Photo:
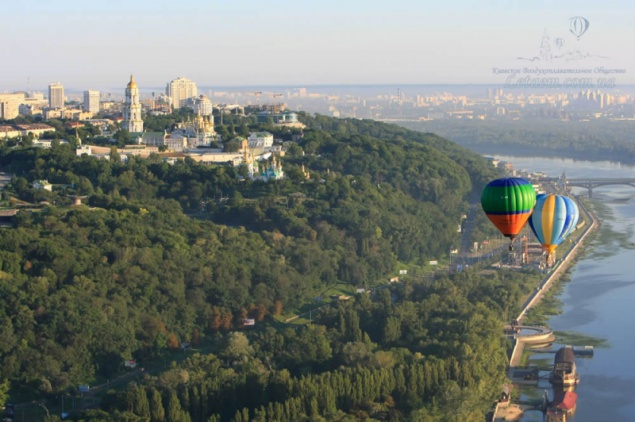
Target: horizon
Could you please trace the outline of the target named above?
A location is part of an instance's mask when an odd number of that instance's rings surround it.
[[[635,6],[614,0],[601,4],[589,0],[539,1],[529,4],[519,1],[498,1],[495,7],[486,8],[474,0],[458,0],[451,5],[403,0],[392,2],[350,0],[346,2],[327,0],[318,4],[276,0],[264,6],[254,0],[225,4],[195,0],[183,0],[177,4],[165,0],[128,2],[116,0],[105,3],[88,3],[77,0],[60,0],[52,4],[27,0],[3,5],[7,20],[4,33],[18,36],[4,36],[5,56],[11,58],[11,66],[5,66],[0,82],[0,91],[30,90],[45,91],[50,83],[58,81],[70,90],[115,90],[125,86],[131,74],[147,89],[162,90],[169,81],[181,75],[204,87],[226,87],[392,85],[503,84],[509,76],[496,73],[496,69],[525,68],[572,70],[589,69],[592,77],[615,77],[617,85],[634,84],[635,78],[630,72],[635,61],[627,50],[631,18]],[[572,20],[576,17],[586,25],[577,33]],[[601,68],[625,71],[616,75],[596,71]],[[540,45],[548,44],[549,52]],[[531,73],[524,76],[542,77]]]
[[[340,96],[347,95],[370,95],[369,91],[375,90],[374,95],[382,95],[391,94],[387,90],[400,90],[403,95],[429,95],[447,92],[457,95],[465,95],[469,96],[477,92],[482,95],[485,91],[480,90],[503,88],[503,92],[519,94],[537,94],[574,93],[589,90],[594,91],[635,93],[635,83],[620,84],[614,87],[599,87],[589,88],[572,86],[568,88],[555,87],[531,88],[515,88],[503,87],[499,84],[493,83],[441,83],[419,84],[376,83],[378,84],[324,84],[264,85],[229,85],[225,86],[197,85],[198,94],[204,94],[224,92],[235,94],[250,94],[254,90],[260,90],[264,95],[285,90],[289,91],[305,88],[307,93],[336,95]],[[155,86],[145,87],[139,84],[139,90],[142,97],[146,97],[154,93],[161,93],[165,92],[165,87]],[[104,89],[96,89],[102,94],[109,94],[118,97],[124,95],[125,83],[121,86]],[[64,86],[65,96],[75,96],[82,95],[87,89],[68,87]],[[41,92],[47,96],[48,86],[43,89],[32,89],[28,92]],[[12,92],[27,92],[26,89],[19,89]],[[385,90],[379,92],[380,88]],[[409,92],[415,90],[415,93]]]

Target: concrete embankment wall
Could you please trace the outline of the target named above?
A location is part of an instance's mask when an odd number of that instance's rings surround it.
[[[520,361],[524,347],[523,342],[516,339],[514,339],[514,346],[511,353],[509,367],[514,367],[518,365]]]
[[[583,211],[591,224],[587,226],[584,232],[573,247],[563,258],[552,271],[541,283],[538,289],[532,293],[523,306],[517,318],[517,322],[521,323],[528,310],[539,302],[542,298],[544,294],[565,270],[568,269],[570,264],[575,257],[580,247],[587,236],[597,225],[596,219],[584,205],[578,201],[581,211]],[[508,369],[517,366],[520,362],[524,348],[524,342],[514,339],[514,344],[510,358],[510,363]],[[496,422],[500,403],[496,403],[492,416],[491,422]]]
[[[532,293],[532,294],[525,303],[517,319],[521,324],[523,319],[526,315],[527,311],[539,302],[542,298],[545,292],[549,290],[553,283],[562,273],[568,269],[572,261],[575,257],[584,240],[590,232],[597,224],[595,219],[584,205],[580,202],[578,202],[580,208],[585,214],[588,220],[592,223],[587,226],[585,230],[574,245],[556,265],[552,270],[552,271],[541,283],[537,290]]]

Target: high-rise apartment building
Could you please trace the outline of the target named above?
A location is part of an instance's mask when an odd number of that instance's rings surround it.
[[[122,128],[127,130],[131,133],[139,133],[143,132],[143,121],[141,115],[141,105],[139,95],[139,89],[132,74],[130,80],[125,90],[124,117],[122,123]]]
[[[87,111],[93,113],[98,113],[100,110],[100,95],[99,91],[93,90],[84,91],[84,102],[83,107],[84,111]]]
[[[64,87],[58,81],[57,83],[53,83],[49,85],[49,107],[54,108],[64,108]]]
[[[25,102],[25,94],[22,92],[19,93],[7,94],[0,94],[0,118],[5,119],[13,119],[19,116],[19,106]]]
[[[176,109],[185,106],[188,99],[197,96],[197,85],[192,81],[182,77],[180,77],[168,83],[166,89],[166,93],[171,99],[171,105],[173,109]]]

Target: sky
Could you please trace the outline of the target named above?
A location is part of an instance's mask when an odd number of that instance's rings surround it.
[[[142,90],[164,90],[167,82],[181,76],[192,80],[202,87],[287,85],[292,86],[367,84],[503,84],[510,75],[494,73],[494,69],[524,68],[597,68],[622,69],[625,73],[610,75],[619,84],[635,84],[635,57],[629,48],[635,38],[635,3],[627,0],[411,0],[161,0],[0,0],[2,23],[0,30],[0,92],[16,90],[46,90],[48,84],[58,81],[69,90],[99,89],[103,91],[123,89],[132,74]],[[583,17],[590,24],[578,39],[571,30],[571,17]],[[541,55],[545,35],[550,49],[549,56]],[[607,76],[594,71],[593,78]]]

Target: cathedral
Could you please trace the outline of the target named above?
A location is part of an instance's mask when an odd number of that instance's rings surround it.
[[[279,180],[283,178],[284,174],[281,163],[277,160],[275,155],[272,156],[272,163],[267,167],[265,163],[265,169],[261,169],[260,165],[251,152],[248,146],[247,140],[243,140],[242,146],[243,152],[242,166],[246,166],[249,178],[253,180],[259,180],[267,182],[271,180]]]
[[[141,117],[141,105],[139,97],[139,89],[132,74],[130,80],[125,90],[125,101],[123,115],[122,128],[127,130],[131,133],[143,133],[143,121]]]

